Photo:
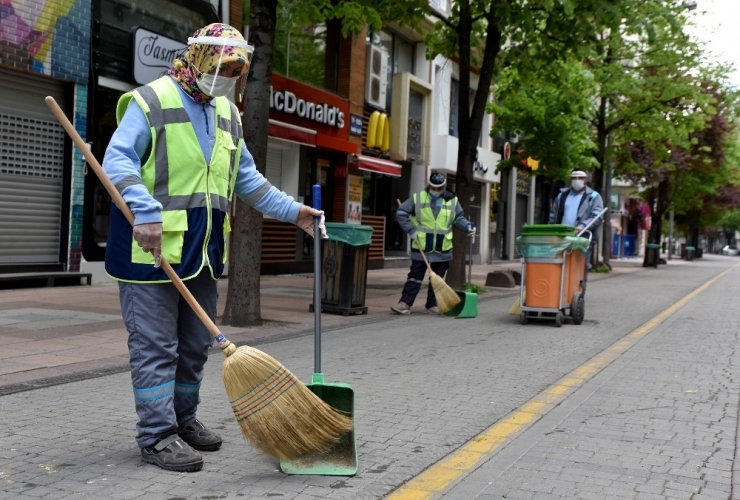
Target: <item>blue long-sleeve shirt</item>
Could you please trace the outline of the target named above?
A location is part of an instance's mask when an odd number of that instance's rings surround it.
[[[119,181],[132,176],[141,178],[142,160],[146,160],[151,148],[151,134],[150,127],[142,110],[135,99],[131,99],[128,107],[106,150],[103,167],[114,185]],[[235,184],[235,194],[263,213],[282,221],[296,223],[301,204],[288,195],[273,186],[259,200],[254,200],[254,195],[268,182],[256,168],[254,161],[247,148],[243,144]],[[211,158],[211,152],[216,139],[215,122],[215,104],[213,100],[204,104],[197,103],[177,85],[184,107],[191,121],[200,146],[207,161]],[[161,204],[154,199],[142,183],[124,187],[121,194],[134,215],[136,225],[141,224],[162,222]]]

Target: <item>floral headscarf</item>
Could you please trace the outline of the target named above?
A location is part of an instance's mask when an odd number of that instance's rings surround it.
[[[195,102],[202,103],[209,102],[212,98],[201,91],[197,85],[197,78],[198,70],[206,74],[214,70],[219,64],[219,57],[221,64],[236,61],[241,62],[247,69],[249,65],[248,53],[245,49],[238,47],[202,44],[189,44],[183,59],[176,59],[173,63],[173,67],[168,70],[168,74],[174,78],[185,92],[191,96]],[[193,38],[206,36],[213,37],[235,38],[243,41],[241,33],[231,26],[220,23],[213,23],[193,33]]]

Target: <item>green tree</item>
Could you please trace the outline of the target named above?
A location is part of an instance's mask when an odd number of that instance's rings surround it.
[[[515,65],[504,70],[493,88],[496,99],[488,108],[496,117],[493,134],[506,131],[515,133],[522,137],[525,145],[524,152],[518,155],[513,155],[510,160],[501,162],[498,170],[518,165],[522,159],[532,155],[538,159],[542,168],[538,173],[554,179],[566,179],[575,167],[591,170],[599,166],[594,155],[595,139],[588,119],[595,114],[595,104],[592,98],[597,90],[593,74],[578,60],[565,60],[551,62],[546,71],[521,74]]]
[[[429,0],[318,0],[311,2],[286,2],[297,25],[307,25],[341,19],[344,36],[367,29],[378,30],[386,23],[394,22],[417,29],[428,19],[436,19],[435,27],[424,36],[429,59],[441,54],[459,64],[458,122],[460,131],[457,164],[456,188],[463,208],[468,213],[473,179],[473,163],[494,75],[503,68],[502,46],[507,41],[513,58],[525,56],[529,46],[536,43],[544,57],[560,58],[598,32],[619,27],[623,14],[636,0],[451,0],[449,16],[431,7]],[[246,142],[260,170],[264,172],[269,104],[269,76],[272,70],[277,9],[277,0],[251,0],[250,39],[256,49],[248,86],[244,129]],[[231,262],[228,298],[224,320],[235,326],[259,324],[261,320],[259,309],[259,255],[261,228],[261,216],[238,203],[232,247],[235,257]],[[457,252],[450,268],[449,284],[462,289],[465,273],[464,252]],[[470,76],[476,70],[479,84],[471,102]],[[464,235],[455,234],[455,246],[464,249]]]

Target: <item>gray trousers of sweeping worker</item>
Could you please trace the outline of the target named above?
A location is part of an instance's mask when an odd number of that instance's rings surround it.
[[[119,289],[123,320],[129,333],[128,343],[130,358],[130,364],[136,411],[139,418],[136,441],[141,448],[151,446],[162,438],[175,433],[177,426],[194,417],[200,400],[199,393],[212,336],[172,283],[139,284],[119,282]],[[217,297],[217,281],[212,279],[206,267],[198,276],[184,283],[207,314],[215,320]]]

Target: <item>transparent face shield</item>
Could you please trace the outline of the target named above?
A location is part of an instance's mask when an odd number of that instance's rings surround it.
[[[201,91],[212,97],[227,96],[237,88],[239,97],[243,94],[247,79],[247,75],[255,47],[244,40],[222,37],[201,36],[188,38],[188,44],[209,45],[209,55],[202,64],[206,66],[198,68],[197,83]]]

